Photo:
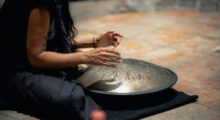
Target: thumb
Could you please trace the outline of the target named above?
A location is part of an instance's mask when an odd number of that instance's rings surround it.
[[[114,49],[116,47],[112,46],[109,46],[105,48],[111,49]]]

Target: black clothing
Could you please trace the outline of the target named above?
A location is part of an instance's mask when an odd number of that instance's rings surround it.
[[[4,70],[4,72],[0,75],[4,77],[0,81],[0,101],[4,99],[11,105],[15,106],[20,111],[42,118],[57,120],[65,119],[66,120],[88,120],[90,112],[98,108],[95,102],[88,96],[87,96],[82,88],[79,84],[70,82],[78,75],[78,70],[77,66],[65,69],[59,69],[55,70],[49,69],[38,69],[34,68],[29,64],[26,52],[26,40],[28,23],[28,19],[31,11],[36,8],[43,7],[47,9],[50,13],[51,19],[48,33],[47,46],[47,51],[53,51],[61,53],[68,53],[75,52],[67,36],[67,31],[64,26],[59,8],[61,0],[57,2],[54,0],[6,0],[5,3],[0,12],[0,29],[1,45],[0,49],[1,53],[1,59],[0,63]],[[5,51],[5,49],[4,45],[8,48]]]
[[[98,108],[96,104],[89,96],[85,94],[82,88],[79,84],[69,82],[67,78],[70,76],[61,71],[59,72],[53,71],[44,72],[46,71],[29,71],[27,70],[23,71],[14,73],[10,76],[8,84],[6,84],[5,93],[1,93],[9,103],[17,107],[14,109],[24,113],[32,115],[36,117],[45,119],[54,120],[88,120],[90,112]]]
[[[70,42],[67,37],[66,30],[63,24],[63,22],[61,18],[59,6],[59,2],[57,3],[53,0],[19,0],[21,1],[15,0],[6,0],[0,14],[1,38],[2,46],[3,44],[7,46],[8,46],[7,53],[1,46],[1,50],[5,52],[1,54],[5,57],[2,60],[4,61],[4,65],[8,64],[19,65],[28,65],[28,62],[26,54],[26,40],[28,23],[28,19],[31,11],[36,8],[41,7],[47,8],[50,13],[51,17],[51,22],[50,29],[48,33],[47,48],[48,51],[55,51],[63,53],[67,53],[74,52],[73,50],[73,46]],[[9,55],[11,56],[6,56]]]

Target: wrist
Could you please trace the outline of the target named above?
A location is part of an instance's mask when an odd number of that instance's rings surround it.
[[[93,43],[93,48],[97,48],[98,46],[99,40],[100,42],[100,37],[96,38],[97,37],[93,37],[93,41],[92,45]]]
[[[80,52],[82,53],[81,58],[82,64],[89,64],[90,63],[89,58],[90,55],[89,55],[88,51],[84,51],[86,52]]]
[[[74,46],[74,49],[77,49],[79,45],[79,43],[75,40],[73,40],[71,41],[73,46]]]

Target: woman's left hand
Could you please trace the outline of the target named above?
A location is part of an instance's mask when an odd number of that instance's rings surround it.
[[[97,41],[96,47],[105,47],[112,46],[116,47],[120,44],[121,40],[122,36],[123,37],[120,33],[113,31],[109,31],[105,33],[106,34],[101,35],[99,39]]]

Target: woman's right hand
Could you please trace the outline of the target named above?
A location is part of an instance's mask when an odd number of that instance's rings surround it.
[[[115,67],[117,63],[121,63],[122,61],[121,56],[120,58],[120,53],[111,48],[105,48],[107,47],[103,48],[104,47],[95,49],[85,52],[86,53],[85,56],[85,63],[87,64],[98,65],[102,65],[110,67]]]

